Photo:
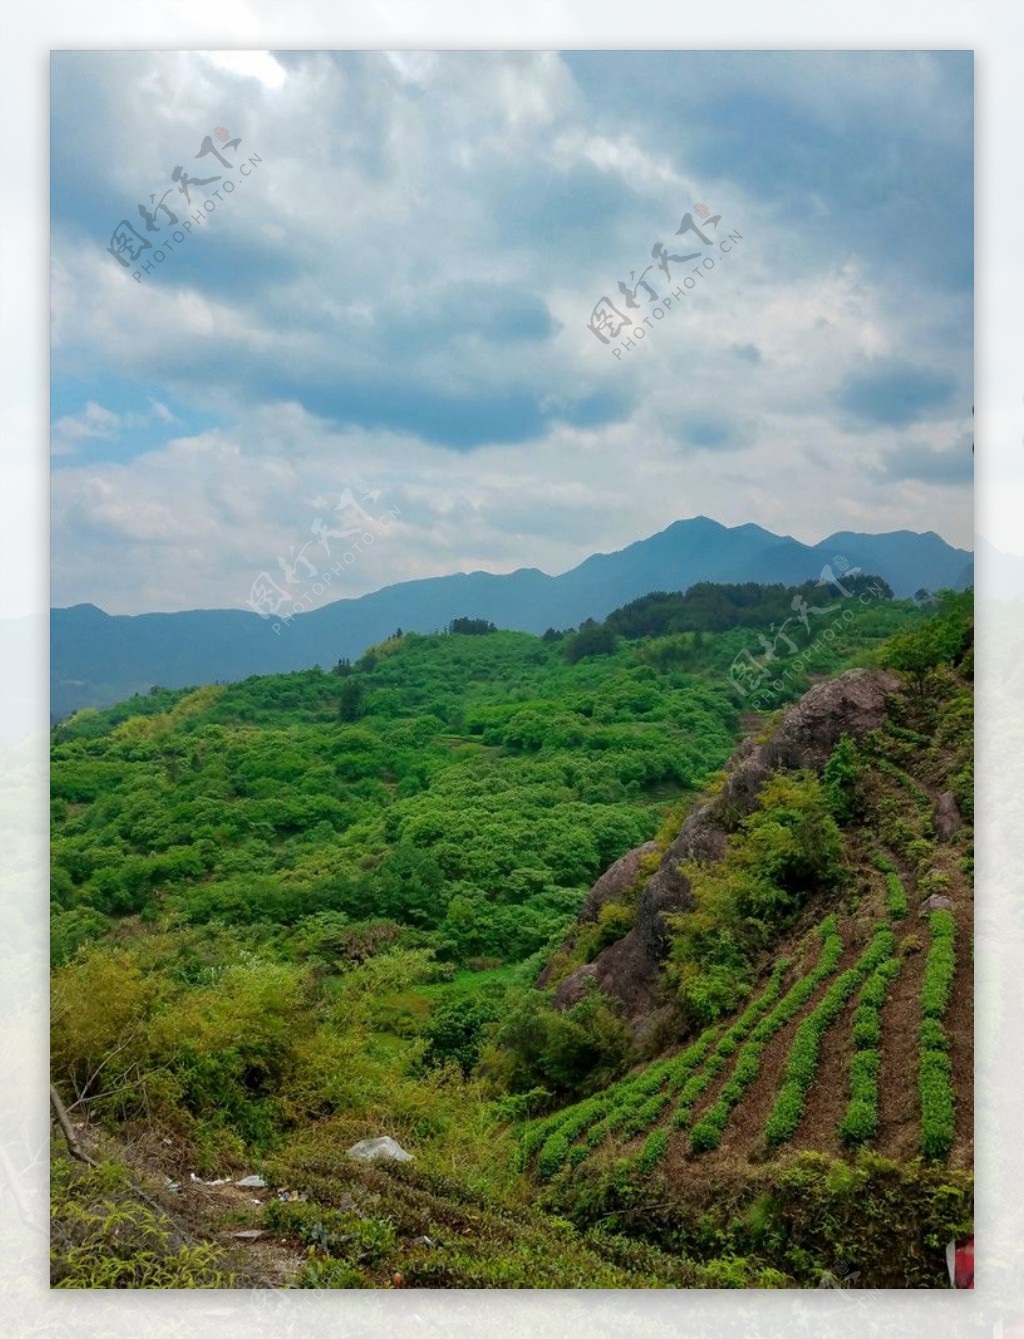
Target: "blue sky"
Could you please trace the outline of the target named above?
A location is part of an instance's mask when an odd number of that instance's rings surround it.
[[[344,595],[443,571],[537,566],[555,572],[695,514],[760,525],[813,542],[836,530],[930,529],[970,547],[973,195],[972,55],[954,52],[202,53],[78,52],[53,55],[53,603],[94,602],[113,612],[244,605],[255,576],[307,542],[312,527],[357,480],[400,514],[386,536],[345,573]],[[691,295],[619,359],[586,328],[595,302],[650,262],[654,242],[683,247],[678,220],[700,203],[743,238]],[[121,218],[157,245],[172,226],[148,234],[137,210],[153,196],[188,217],[171,172],[181,164],[193,179],[218,175],[235,187],[140,284],[106,250]],[[228,168],[196,152],[216,128]],[[215,184],[190,188],[199,209]]]

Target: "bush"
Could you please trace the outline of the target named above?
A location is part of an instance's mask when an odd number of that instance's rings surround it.
[[[955,1129],[955,1101],[952,1083],[952,1067],[948,1052],[948,1039],[942,1021],[949,1003],[955,968],[955,921],[950,910],[937,910],[928,917],[931,939],[922,986],[922,1021],[920,1037],[919,1086],[921,1105],[921,1150],[925,1157],[936,1160],[946,1157],[952,1146]]]
[[[941,1019],[944,1015],[949,1001],[955,969],[955,923],[952,912],[945,910],[937,910],[929,915],[931,944],[928,952],[922,989],[922,1012],[925,1018]]]
[[[849,822],[859,810],[856,789],[860,774],[856,746],[849,736],[843,735],[836,744],[825,766],[823,773],[826,800],[833,815],[839,823]]]
[[[668,1145],[668,1133],[662,1129],[653,1131],[648,1137],[642,1149],[636,1160],[636,1167],[643,1174],[648,1174],[664,1158]]]
[[[886,910],[891,920],[899,919],[907,916],[908,906],[907,895],[899,878],[895,871],[890,868],[886,875]]]
[[[922,1116],[921,1137],[921,1151],[927,1159],[941,1159],[948,1155],[954,1139],[955,1117],[951,1061],[944,1050],[921,1050],[919,1068],[919,1086]]]
[[[60,1157],[51,1164],[51,1286],[55,1288],[139,1289],[230,1288],[235,1281],[224,1267],[222,1253],[211,1244],[184,1245],[179,1230],[157,1210],[134,1195],[130,1171],[109,1161],[91,1168]]]

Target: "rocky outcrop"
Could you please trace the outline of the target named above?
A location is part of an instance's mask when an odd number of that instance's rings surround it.
[[[579,919],[584,922],[591,922],[596,920],[602,907],[610,900],[619,899],[633,887],[639,878],[643,858],[658,851],[657,843],[650,841],[632,850],[621,857],[602,874],[592,887],[579,913]]]
[[[632,1020],[647,1014],[657,1004],[660,973],[670,942],[664,915],[689,909],[693,904],[689,882],[684,876],[674,873],[660,880],[652,878],[640,895],[635,924],[625,936],[603,950],[592,963],[579,968],[561,982],[555,996],[556,1007],[567,1007],[580,1000],[592,981],[602,993],[620,1001],[626,1017]]]
[[[960,813],[954,796],[951,791],[947,791],[939,796],[933,811],[933,823],[936,835],[940,841],[949,841],[953,834],[963,826],[963,819]]]
[[[645,857],[657,853],[659,848],[655,842],[648,842],[624,854],[602,874],[592,887],[579,913],[577,925],[562,946],[562,952],[571,952],[577,936],[579,926],[596,921],[603,906],[609,901],[622,899],[635,885],[640,877],[642,863]],[[584,977],[580,976],[578,983],[563,996],[561,990],[556,995],[556,1002],[560,1008],[570,1007],[582,997]],[[556,964],[552,961],[545,966],[535,983],[538,988],[545,989],[550,985]]]
[[[821,770],[841,736],[860,737],[884,723],[887,695],[899,688],[899,678],[888,671],[857,668],[816,686],[786,711],[776,729],[760,745],[749,739],[742,743],[729,762],[721,790],[690,811],[639,897],[635,925],[624,937],[604,949],[594,960],[570,974],[557,986],[555,1007],[566,1008],[579,1001],[592,985],[618,1001],[636,1031],[642,1030],[645,1018],[659,1006],[659,985],[671,938],[665,917],[691,909],[695,905],[689,881],[679,868],[685,863],[712,864],[723,856],[730,831],[756,808],[761,788],[772,771],[779,768]],[[643,855],[656,848],[650,843],[617,861],[593,887],[581,913],[581,920],[594,920],[604,903],[635,882]],[[539,987],[548,984],[550,968],[538,980]]]
[[[762,748],[763,759],[769,767],[821,769],[842,734],[859,737],[880,726],[884,720],[886,696],[898,689],[900,681],[894,673],[874,669],[855,669],[816,686],[787,711],[782,721]]]

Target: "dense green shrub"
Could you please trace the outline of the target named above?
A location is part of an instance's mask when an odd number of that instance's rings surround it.
[[[902,918],[907,915],[908,907],[907,895],[897,873],[890,868],[886,873],[886,908],[888,916],[893,920]]]
[[[925,1018],[941,1019],[945,1014],[949,1001],[955,969],[955,923],[952,912],[941,909],[930,913],[929,920],[931,942],[926,961],[921,1000],[922,1012]]]
[[[153,1206],[135,1195],[129,1169],[106,1161],[94,1168],[59,1157],[51,1163],[51,1287],[67,1289],[149,1289],[230,1288],[234,1278],[224,1266],[223,1253],[214,1245],[184,1243],[179,1229]]]
[[[668,1133],[663,1128],[650,1132],[636,1160],[636,1167],[643,1174],[649,1173],[664,1158],[668,1145]]]
[[[943,1159],[950,1151],[954,1137],[955,1108],[952,1081],[952,1065],[945,1049],[921,1050],[919,1065],[919,1084],[922,1117],[921,1138],[921,1151],[928,1159]]]
[[[826,763],[823,773],[826,799],[833,815],[839,823],[848,823],[858,811],[857,785],[861,773],[856,746],[851,738],[845,734],[840,737]]]

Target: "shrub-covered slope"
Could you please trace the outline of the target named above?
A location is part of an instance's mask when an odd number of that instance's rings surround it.
[[[99,1170],[58,1158],[54,1181],[54,1280],[62,1286],[310,1286],[810,1286],[838,1258],[857,1260],[875,1286],[940,1284],[944,1243],[970,1221],[970,606],[951,596],[933,619],[909,603],[887,601],[863,615],[826,664],[884,664],[821,684],[775,718],[745,714],[725,678],[745,631],[642,631],[630,611],[610,633],[505,634],[476,619],[440,636],[395,635],[355,665],[152,695],[57,726],[53,753],[53,1078]],[[410,1150],[411,1164],[365,1166],[345,1154],[355,1141],[384,1133]],[[898,1221],[898,1266],[869,1244],[872,1215]],[[256,1170],[268,1185],[243,1193],[232,1182]],[[792,700],[808,683],[795,673],[778,697]],[[659,596],[656,618],[676,619],[679,606]]]

